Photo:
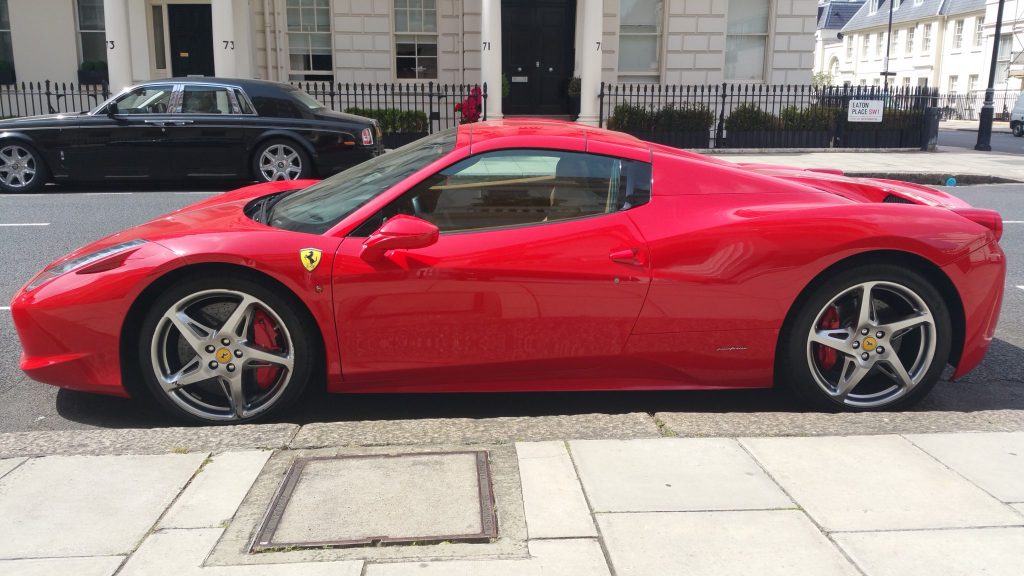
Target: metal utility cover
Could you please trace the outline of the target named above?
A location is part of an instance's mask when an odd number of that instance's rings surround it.
[[[467,452],[298,458],[292,464],[270,506],[250,547],[251,551],[288,548],[352,546],[395,543],[426,543],[446,541],[486,541],[497,536],[497,525],[487,452]]]

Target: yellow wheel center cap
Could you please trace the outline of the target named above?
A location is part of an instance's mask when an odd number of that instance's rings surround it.
[[[872,337],[868,337],[864,339],[862,346],[864,350],[869,352],[874,350],[877,346],[877,341]]]
[[[216,351],[216,360],[221,363],[227,363],[231,358],[231,352],[226,348],[222,348]]]

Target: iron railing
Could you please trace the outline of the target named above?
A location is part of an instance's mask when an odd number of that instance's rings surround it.
[[[293,84],[304,90],[330,109],[341,112],[351,112],[377,119],[384,133],[385,147],[394,148],[437,131],[452,127],[464,122],[487,119],[487,85],[424,83],[354,83],[298,82]]]
[[[937,104],[940,109],[941,118],[945,120],[978,120],[985,98],[985,89],[981,89],[960,93],[949,93],[940,95]],[[993,95],[994,115],[995,120],[1008,121],[1010,115],[1021,92],[1020,90],[995,90]]]
[[[889,88],[792,85],[731,84],[693,85],[602,84],[599,95],[600,125],[632,134],[646,140],[686,148],[919,148],[927,137],[923,134],[925,109],[937,105],[938,92],[926,87]],[[856,123],[846,121],[850,100],[879,100],[884,101],[885,113],[882,123]]]
[[[0,117],[18,117],[62,113],[75,113],[92,109],[111,95],[106,84],[94,85],[77,85],[70,83],[47,82],[24,82],[7,85],[0,85]]]

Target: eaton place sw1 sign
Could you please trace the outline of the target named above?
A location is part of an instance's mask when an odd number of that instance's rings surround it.
[[[851,100],[849,105],[848,114],[848,122],[882,122],[884,107],[884,102],[880,100]]]

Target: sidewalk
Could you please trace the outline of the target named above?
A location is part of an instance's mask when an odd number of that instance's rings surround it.
[[[781,164],[804,168],[830,168],[842,170],[849,175],[879,177],[910,180],[930,185],[941,185],[951,176],[961,183],[985,183],[995,178],[1024,182],[1024,158],[1018,155],[995,152],[981,152],[960,148],[940,146],[936,152],[906,151],[864,152],[835,150],[810,152],[731,153],[715,152],[710,155],[734,162]]]
[[[951,130],[977,132],[979,120],[944,120],[940,122],[939,130]],[[993,133],[1000,132],[1011,134],[1011,132],[1008,121],[1004,121],[994,120],[992,127]]]
[[[802,437],[676,437],[680,434],[717,433],[737,424],[736,415],[674,413],[345,423],[144,430],[0,434],[0,575],[151,576],[422,575],[524,576],[669,575],[969,575],[1020,576],[1024,571],[1024,423],[1018,410],[965,413],[830,414],[771,413],[738,415],[739,419],[763,419],[763,432],[773,434],[780,422],[800,420]],[[823,430],[893,432],[850,436],[819,435]],[[918,433],[937,422],[960,432]],[[411,542],[379,544],[403,536]]]

